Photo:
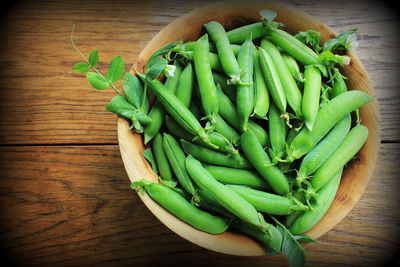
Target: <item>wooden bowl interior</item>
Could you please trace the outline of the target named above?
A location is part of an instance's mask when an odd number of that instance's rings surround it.
[[[188,41],[195,40],[204,33],[203,24],[212,20],[220,21],[228,30],[252,22],[259,21],[259,9],[271,9],[278,13],[277,21],[283,22],[286,26],[286,30],[292,33],[312,29],[320,32],[322,42],[336,35],[328,26],[300,11],[289,6],[275,3],[246,2],[244,3],[222,2],[206,6],[186,14],[169,24],[154,37],[141,52],[131,71],[143,72],[145,63],[152,53],[166,44],[181,39]],[[379,150],[380,139],[379,114],[374,90],[364,68],[354,53],[349,53],[351,64],[343,69],[344,75],[348,77],[347,84],[350,90],[355,89],[362,90],[374,98],[373,102],[361,108],[362,123],[369,128],[368,140],[356,159],[351,162],[344,172],[339,190],[329,211],[319,223],[306,233],[316,240],[331,229],[347,215],[360,198],[368,184],[374,170]],[[228,232],[218,235],[211,235],[195,229],[179,220],[159,206],[146,195],[139,194],[143,202],[158,219],[174,232],[191,242],[208,249],[223,253],[234,255],[249,256],[265,255],[265,248],[254,240],[238,233]],[[142,136],[134,133],[129,128],[129,124],[124,118],[118,118],[118,135],[122,159],[130,180],[135,181],[142,179],[147,179],[157,182],[157,176],[142,155],[145,148],[142,140]]]

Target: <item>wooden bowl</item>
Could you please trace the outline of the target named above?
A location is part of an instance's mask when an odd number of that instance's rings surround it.
[[[162,29],[147,45],[141,52],[131,71],[138,71],[143,72],[145,63],[154,51],[166,44],[183,38],[186,41],[196,40],[204,31],[203,24],[212,20],[219,21],[228,30],[245,24],[260,21],[259,10],[264,9],[271,9],[278,13],[277,21],[283,22],[286,26],[285,30],[294,33],[311,29],[321,32],[321,41],[325,41],[336,35],[333,30],[318,20],[290,6],[274,3],[249,2],[237,3],[229,1],[212,4],[183,15]],[[362,123],[369,128],[369,138],[360,152],[358,158],[350,163],[344,172],[339,190],[329,211],[319,223],[306,233],[316,240],[334,227],[348,214],[363,194],[373,173],[379,150],[380,139],[379,114],[374,90],[364,68],[354,53],[349,53],[352,63],[343,69],[343,74],[349,78],[347,82],[348,88],[361,90],[373,97],[374,101],[361,108]],[[240,234],[228,232],[218,235],[209,234],[195,229],[170,214],[153,201],[146,195],[139,194],[140,198],[155,216],[170,229],[187,240],[198,245],[211,250],[232,255],[251,256],[265,255],[265,248],[252,239]],[[123,162],[130,180],[135,181],[142,179],[147,179],[157,182],[157,176],[142,155],[145,148],[142,140],[142,136],[129,130],[129,122],[122,118],[118,118],[118,132],[119,144]]]

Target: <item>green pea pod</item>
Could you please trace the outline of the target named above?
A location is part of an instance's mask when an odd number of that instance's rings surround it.
[[[351,119],[350,115],[346,115],[343,119],[338,122],[334,127],[318,144],[315,148],[304,157],[301,163],[296,180],[298,186],[310,175],[314,173],[335,151],[342,142],[348,133],[350,129],[351,125]]]
[[[253,69],[254,71],[253,62],[252,48],[253,44],[250,38],[243,43],[239,52],[237,60],[241,71],[240,79],[244,84],[237,84],[236,99],[237,111],[241,121],[241,127],[242,131],[246,131],[248,128],[248,120],[254,109],[254,102],[253,79]]]
[[[269,108],[269,95],[267,86],[263,76],[259,61],[259,52],[253,44],[253,49],[254,71],[254,85],[253,83],[254,91],[254,116],[262,119],[266,119]]]
[[[368,103],[372,100],[370,96],[363,92],[356,90],[352,90],[341,94],[334,98],[321,108],[319,111],[312,131],[306,128],[302,129],[297,136],[293,139],[287,152],[288,156],[287,160],[291,162],[303,156],[312,150],[316,145],[332,128],[340,120],[346,115],[355,110]]]
[[[273,163],[276,163],[282,159],[284,155],[286,148],[286,138],[287,126],[284,120],[280,116],[279,112],[275,105],[272,102],[269,111],[269,121],[268,119],[269,127],[269,133],[271,149],[269,150]]]
[[[245,221],[261,228],[262,229],[268,229],[268,224],[264,220],[262,215],[256,211],[254,207],[248,202],[235,192],[216,180],[202,165],[200,162],[190,155],[186,159],[186,167],[188,172],[199,188],[208,192],[217,203],[234,215]]]
[[[340,73],[338,69],[335,69],[333,84],[332,88],[331,97],[332,98],[336,97],[338,95],[347,91],[347,87],[343,77]]]
[[[321,88],[322,84],[321,79],[321,74],[320,70],[316,67],[312,65],[306,65],[305,68],[304,75],[305,79],[304,84],[304,88],[302,106],[302,110],[304,121],[307,127],[310,131],[312,130],[318,113],[320,101]]]
[[[271,191],[271,187],[256,171],[252,170],[240,169],[220,166],[203,164],[204,168],[212,174],[215,179],[224,184],[232,184],[243,185],[248,186],[253,188],[262,189],[267,191]]]
[[[366,141],[368,136],[368,128],[360,124],[359,124],[353,128],[344,139],[342,143],[338,147],[332,155],[320,166],[311,179],[311,184],[313,189],[317,191],[325,185],[334,174],[355,156],[362,147]]]
[[[217,50],[221,65],[224,71],[231,79],[231,84],[236,84],[240,80],[239,73],[240,68],[231,47],[225,30],[222,25],[218,22],[214,21],[210,21],[204,25],[207,32],[215,44]]]
[[[193,52],[194,52],[193,57],[194,61],[195,71],[198,83],[201,99],[202,107],[208,118],[212,124],[215,122],[218,111],[218,98],[217,93],[212,75],[212,71],[210,65],[208,36],[204,35],[203,37],[199,38]]]
[[[309,210],[299,215],[290,226],[289,230],[294,234],[300,234],[305,232],[309,230],[317,224],[323,217],[329,209],[336,195],[340,182],[343,169],[344,168],[340,168],[329,180],[328,184],[327,184],[318,191],[318,201],[312,205],[312,209]]]
[[[286,216],[285,221],[285,226],[288,228],[292,225],[295,220],[302,214],[304,213],[304,211],[298,210]],[[304,192],[302,191],[296,190],[298,191],[294,191],[293,196],[295,198],[302,203],[306,203],[306,201],[304,196]]]
[[[291,213],[296,210],[306,210],[309,208],[299,202],[297,203],[291,198],[269,193],[239,185],[226,185],[231,189],[237,193],[245,199],[254,206],[257,211],[266,213],[274,215],[287,215]]]
[[[236,87],[235,85],[227,84],[228,79],[227,79],[225,75],[219,73],[213,72],[213,76],[215,84],[217,87],[219,85],[223,92],[228,96],[231,101],[236,102]]]
[[[165,153],[172,168],[179,182],[186,192],[190,193],[191,195],[195,195],[196,191],[194,186],[186,170],[185,163],[185,155],[179,143],[175,139],[174,137],[168,134],[164,133],[163,140],[163,146]]]
[[[251,169],[253,168],[247,159],[243,157],[240,153],[239,155],[234,155],[223,153],[200,146],[194,144],[181,139],[182,146],[185,152],[191,155],[202,162],[210,164],[229,167],[243,169]]]
[[[217,90],[219,99],[220,106],[219,113],[223,119],[235,128],[235,129],[240,131],[241,129],[240,121],[235,106],[229,99],[221,90]],[[258,124],[250,119],[248,125],[249,130],[253,132],[257,137],[263,147],[267,146],[269,139],[268,133]]]
[[[290,55],[300,62],[306,65],[316,64],[320,63],[318,56],[313,50],[289,33],[285,31],[275,28],[267,28],[267,35],[270,37],[271,41]]]
[[[263,36],[266,32],[261,21],[256,23],[250,24],[228,31],[227,34],[230,43],[233,44],[241,44],[245,41],[250,37],[254,40],[259,38]]]
[[[296,82],[293,78],[282,57],[277,47],[271,42],[267,39],[263,38],[261,42],[261,46],[270,56],[279,77],[280,82],[281,82],[287,102],[294,111],[297,116],[301,116],[302,95],[298,87]]]
[[[157,133],[153,139],[152,140],[151,145],[152,149],[159,172],[160,176],[163,180],[171,181],[174,180],[173,172],[171,167],[170,162],[167,157],[166,152],[163,145],[163,141],[162,137],[160,133]]]
[[[193,135],[188,132],[179,125],[174,119],[167,115],[166,117],[165,124],[169,132],[176,137],[180,139],[183,139],[189,142],[193,142],[200,145],[213,149],[214,147],[206,143],[202,140],[197,138]],[[226,153],[235,154],[239,153],[235,147],[234,147],[232,143],[219,133],[215,132],[211,132],[209,135],[210,142],[218,146],[218,150]]]
[[[297,135],[299,131],[299,130],[294,127],[292,127],[289,131],[286,137],[286,143],[289,147],[290,145],[293,140]]]
[[[286,110],[287,103],[283,87],[276,69],[268,50],[268,52],[261,47],[259,47],[260,55],[259,53],[260,61],[260,66],[262,70],[269,92],[275,104],[278,108],[280,110],[284,113]]]
[[[178,81],[177,89],[175,94],[179,100],[183,103],[184,106],[189,107],[191,99],[194,86],[194,72],[191,63],[190,63],[185,66],[179,78],[179,83]]]
[[[271,186],[275,192],[282,195],[286,194],[290,192],[290,188],[288,180],[278,167],[272,165],[268,155],[264,150],[262,146],[255,135],[251,131],[247,131],[242,134],[241,139],[241,147],[245,155],[251,163],[261,175]]]
[[[291,56],[285,53],[281,53],[283,59],[285,63],[287,68],[291,74],[294,79],[299,83],[303,83],[304,82],[304,78],[302,72],[301,74],[299,66],[296,60]]]
[[[215,128],[214,128],[217,133],[219,133],[232,143],[236,145],[239,143],[240,136],[235,129],[230,126],[220,115],[217,115],[217,119],[214,125]]]
[[[165,116],[165,111],[162,105],[158,102],[156,102],[150,111],[149,115],[153,122],[144,127],[144,143],[146,144],[158,133],[162,126],[164,122]],[[174,72],[174,76],[168,77],[165,83],[166,90],[169,90],[173,94],[175,93],[179,80],[182,70],[181,66],[176,62],[174,64],[176,68]]]
[[[137,73],[138,76],[149,84],[152,91],[166,110],[175,120],[178,123],[187,131],[192,134],[200,137],[204,142],[216,147],[216,146],[209,142],[209,138],[205,131],[202,127],[199,122],[189,110],[182,103],[175,95],[168,91],[166,87],[157,79],[147,80],[143,74]]]
[[[197,208],[182,196],[178,193],[166,186],[145,180],[141,180],[132,184],[132,188],[143,187],[151,198],[160,205],[179,219],[187,223],[197,229],[212,234],[219,234],[225,232],[229,225],[230,220],[212,215]]]

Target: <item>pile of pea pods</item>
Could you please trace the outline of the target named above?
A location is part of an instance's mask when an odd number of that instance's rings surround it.
[[[246,234],[265,244],[270,253],[285,253],[283,243],[285,236],[283,229],[293,236],[305,233],[318,223],[328,210],[335,197],[345,165],[354,158],[368,138],[368,129],[361,124],[358,109],[371,101],[371,97],[359,90],[347,90],[344,76],[339,72],[350,60],[345,54],[350,40],[341,35],[327,42],[328,46],[311,45],[306,37],[319,35],[313,31],[293,35],[281,29],[282,25],[267,15],[274,12],[264,11],[260,22],[247,25],[228,31],[217,21],[210,21],[204,25],[206,33],[197,40],[190,42],[179,42],[169,46],[168,52],[154,54],[168,60],[167,71],[157,77],[151,77],[145,73],[136,73],[136,79],[156,97],[147,115],[150,119],[146,121],[143,131],[144,142],[147,146],[144,156],[150,161],[153,169],[159,176],[159,183],[142,180],[132,184],[132,188],[145,192],[155,201],[178,218],[197,229],[212,234],[220,234],[228,229]]]

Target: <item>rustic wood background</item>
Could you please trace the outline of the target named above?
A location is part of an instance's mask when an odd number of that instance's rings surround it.
[[[111,91],[100,92],[91,88],[83,76],[72,73],[71,68],[80,59],[70,46],[70,34],[73,22],[77,25],[77,44],[86,55],[95,48],[100,51],[100,69],[105,69],[113,56],[120,55],[125,59],[127,71],[140,51],[155,34],[171,21],[183,14],[213,1],[204,0],[194,1],[142,1],[100,0],[54,1],[18,1],[3,12],[0,21],[0,196],[0,246],[2,259],[21,266],[72,266],[88,264],[116,266],[123,265],[147,266],[175,264],[181,266],[195,265],[278,266],[288,265],[283,257],[234,257],[211,252],[190,243],[179,237],[164,226],[147,210],[138,197],[129,187],[129,182],[120,157],[116,129],[116,116],[104,110],[105,103],[115,94]],[[398,252],[399,245],[400,199],[399,195],[400,124],[398,118],[400,113],[399,14],[389,5],[376,1],[314,1],[291,0],[286,2],[318,18],[338,32],[358,27],[359,46],[356,52],[365,66],[375,87],[381,114],[382,143],[376,171],[364,195],[349,215],[331,231],[307,248],[313,256],[308,259],[310,265],[314,262],[320,266],[379,266],[390,263]]]

